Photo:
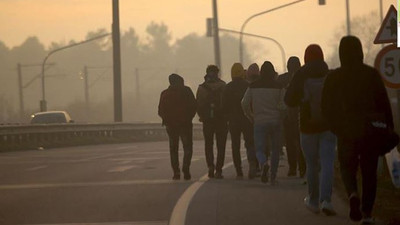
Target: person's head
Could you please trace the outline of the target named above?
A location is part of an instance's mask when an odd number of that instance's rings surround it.
[[[259,78],[260,74],[260,70],[258,65],[255,63],[252,64],[248,67],[246,75],[246,79],[250,82],[254,82],[255,80]]]
[[[212,79],[214,79],[218,78],[219,68],[215,65],[208,65],[206,69],[206,76]]]
[[[269,79],[275,80],[277,73],[274,68],[273,64],[269,61],[265,61],[261,67],[260,73],[260,77],[264,79],[266,78]]]
[[[346,36],[341,39],[339,47],[339,54],[341,65],[342,67],[346,67],[351,66],[357,64],[362,64],[364,55],[363,54],[362,45],[360,41],[357,37],[353,36]]]
[[[234,63],[232,66],[231,70],[231,74],[232,80],[235,79],[244,79],[245,77],[245,72],[243,67],[242,64],[238,63]]]
[[[322,60],[322,61],[324,60],[324,56],[322,50],[320,46],[316,44],[311,44],[306,48],[304,56],[304,63],[306,64],[315,61]]]
[[[175,86],[184,85],[184,79],[180,76],[177,74],[171,74],[169,77],[169,82],[171,86]]]
[[[287,68],[289,73],[295,73],[301,66],[299,58],[295,56],[293,56],[289,58],[287,64]]]

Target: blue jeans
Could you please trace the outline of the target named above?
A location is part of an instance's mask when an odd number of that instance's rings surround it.
[[[320,202],[324,201],[331,202],[332,187],[333,181],[334,165],[336,141],[336,136],[329,131],[313,134],[307,134],[301,133],[301,142],[306,162],[307,167],[306,172],[308,187],[308,191],[310,199],[310,203],[314,205],[314,206],[318,206]]]
[[[271,176],[276,177],[278,167],[279,163],[279,153],[281,144],[281,140],[282,130],[280,121],[272,121],[270,122],[262,123],[254,125],[254,139],[257,159],[261,166],[267,163],[268,157],[265,151],[266,147],[271,151]],[[266,145],[270,145],[267,147]]]

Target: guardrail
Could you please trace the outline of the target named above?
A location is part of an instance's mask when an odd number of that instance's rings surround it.
[[[159,123],[136,124],[132,123],[112,123],[110,124],[60,124],[38,125],[22,125],[0,126],[0,151],[22,150],[59,147],[66,146],[72,146],[94,144],[100,144],[145,141],[158,141],[169,140],[165,128]],[[193,139],[202,139],[202,128],[201,124],[193,124]]]

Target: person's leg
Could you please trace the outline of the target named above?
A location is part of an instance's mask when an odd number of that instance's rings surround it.
[[[306,177],[307,177],[309,203],[312,207],[316,207],[318,210],[319,202],[319,134],[309,134],[301,133],[301,143],[304,153],[307,169]]]
[[[320,202],[322,203],[321,208],[324,213],[328,215],[334,215],[336,214],[331,204],[331,200],[334,170],[335,151],[336,143],[336,136],[329,131],[320,134],[319,148],[320,162],[321,167],[320,178]]]
[[[218,121],[216,125],[216,132],[217,152],[217,157],[216,170],[216,174],[218,178],[223,178],[222,175],[222,169],[224,165],[225,153],[227,136],[228,130],[227,123],[224,121]]]
[[[208,177],[214,177],[214,167],[215,169],[214,163],[213,144],[214,135],[215,131],[215,125],[212,123],[208,122],[204,122],[203,125],[203,132],[205,144],[205,152],[206,160],[209,171]]]
[[[167,126],[166,128],[169,139],[170,157],[171,165],[174,174],[173,179],[180,179],[179,159],[178,157],[179,139],[179,129],[176,127],[171,126]]]
[[[365,218],[371,217],[371,215],[376,197],[377,183],[377,171],[378,159],[379,157],[375,149],[370,149],[366,146],[363,150],[360,155],[360,163],[362,179],[362,212]]]
[[[254,127],[254,140],[256,152],[256,156],[258,161],[261,166],[265,164],[267,160],[265,151],[266,147],[266,125],[264,124],[255,124]]]
[[[249,171],[248,176],[251,180],[252,179],[256,177],[256,167],[258,163],[256,156],[255,148],[254,143],[253,126],[246,118],[242,121],[243,131],[243,135],[245,143],[247,157],[249,165]]]
[[[229,129],[231,137],[232,149],[232,153],[234,165],[237,173],[237,176],[243,176],[242,168],[241,163],[241,156],[240,152],[241,140],[241,129],[242,129],[239,122],[235,121],[230,121],[229,124]]]
[[[186,125],[182,126],[180,135],[183,147],[184,153],[182,170],[184,174],[184,179],[188,180],[191,179],[190,171],[190,167],[193,151],[193,133],[192,129],[193,127],[191,123]]]
[[[352,221],[357,221],[361,220],[362,216],[360,209],[360,201],[358,192],[357,181],[357,172],[359,164],[359,155],[358,142],[354,140],[344,140],[340,138],[338,140],[338,157],[339,159],[341,176],[347,193],[349,197],[350,211],[349,215]]]
[[[295,140],[294,134],[293,127],[289,118],[285,118],[283,121],[285,142],[286,142],[286,150],[289,167],[288,174],[286,175],[290,176],[294,176],[296,175],[297,161],[296,138]],[[298,126],[297,128],[294,129],[298,129]]]
[[[281,143],[282,131],[282,127],[281,122],[277,121],[269,124],[269,126],[267,130],[268,134],[271,148],[271,181],[272,185],[275,182],[279,164],[280,152]]]

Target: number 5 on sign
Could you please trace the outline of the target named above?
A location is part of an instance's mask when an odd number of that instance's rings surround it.
[[[400,89],[400,49],[395,46],[397,45],[391,45],[382,49],[378,54],[375,60],[375,68],[379,71],[386,86],[390,88]]]

